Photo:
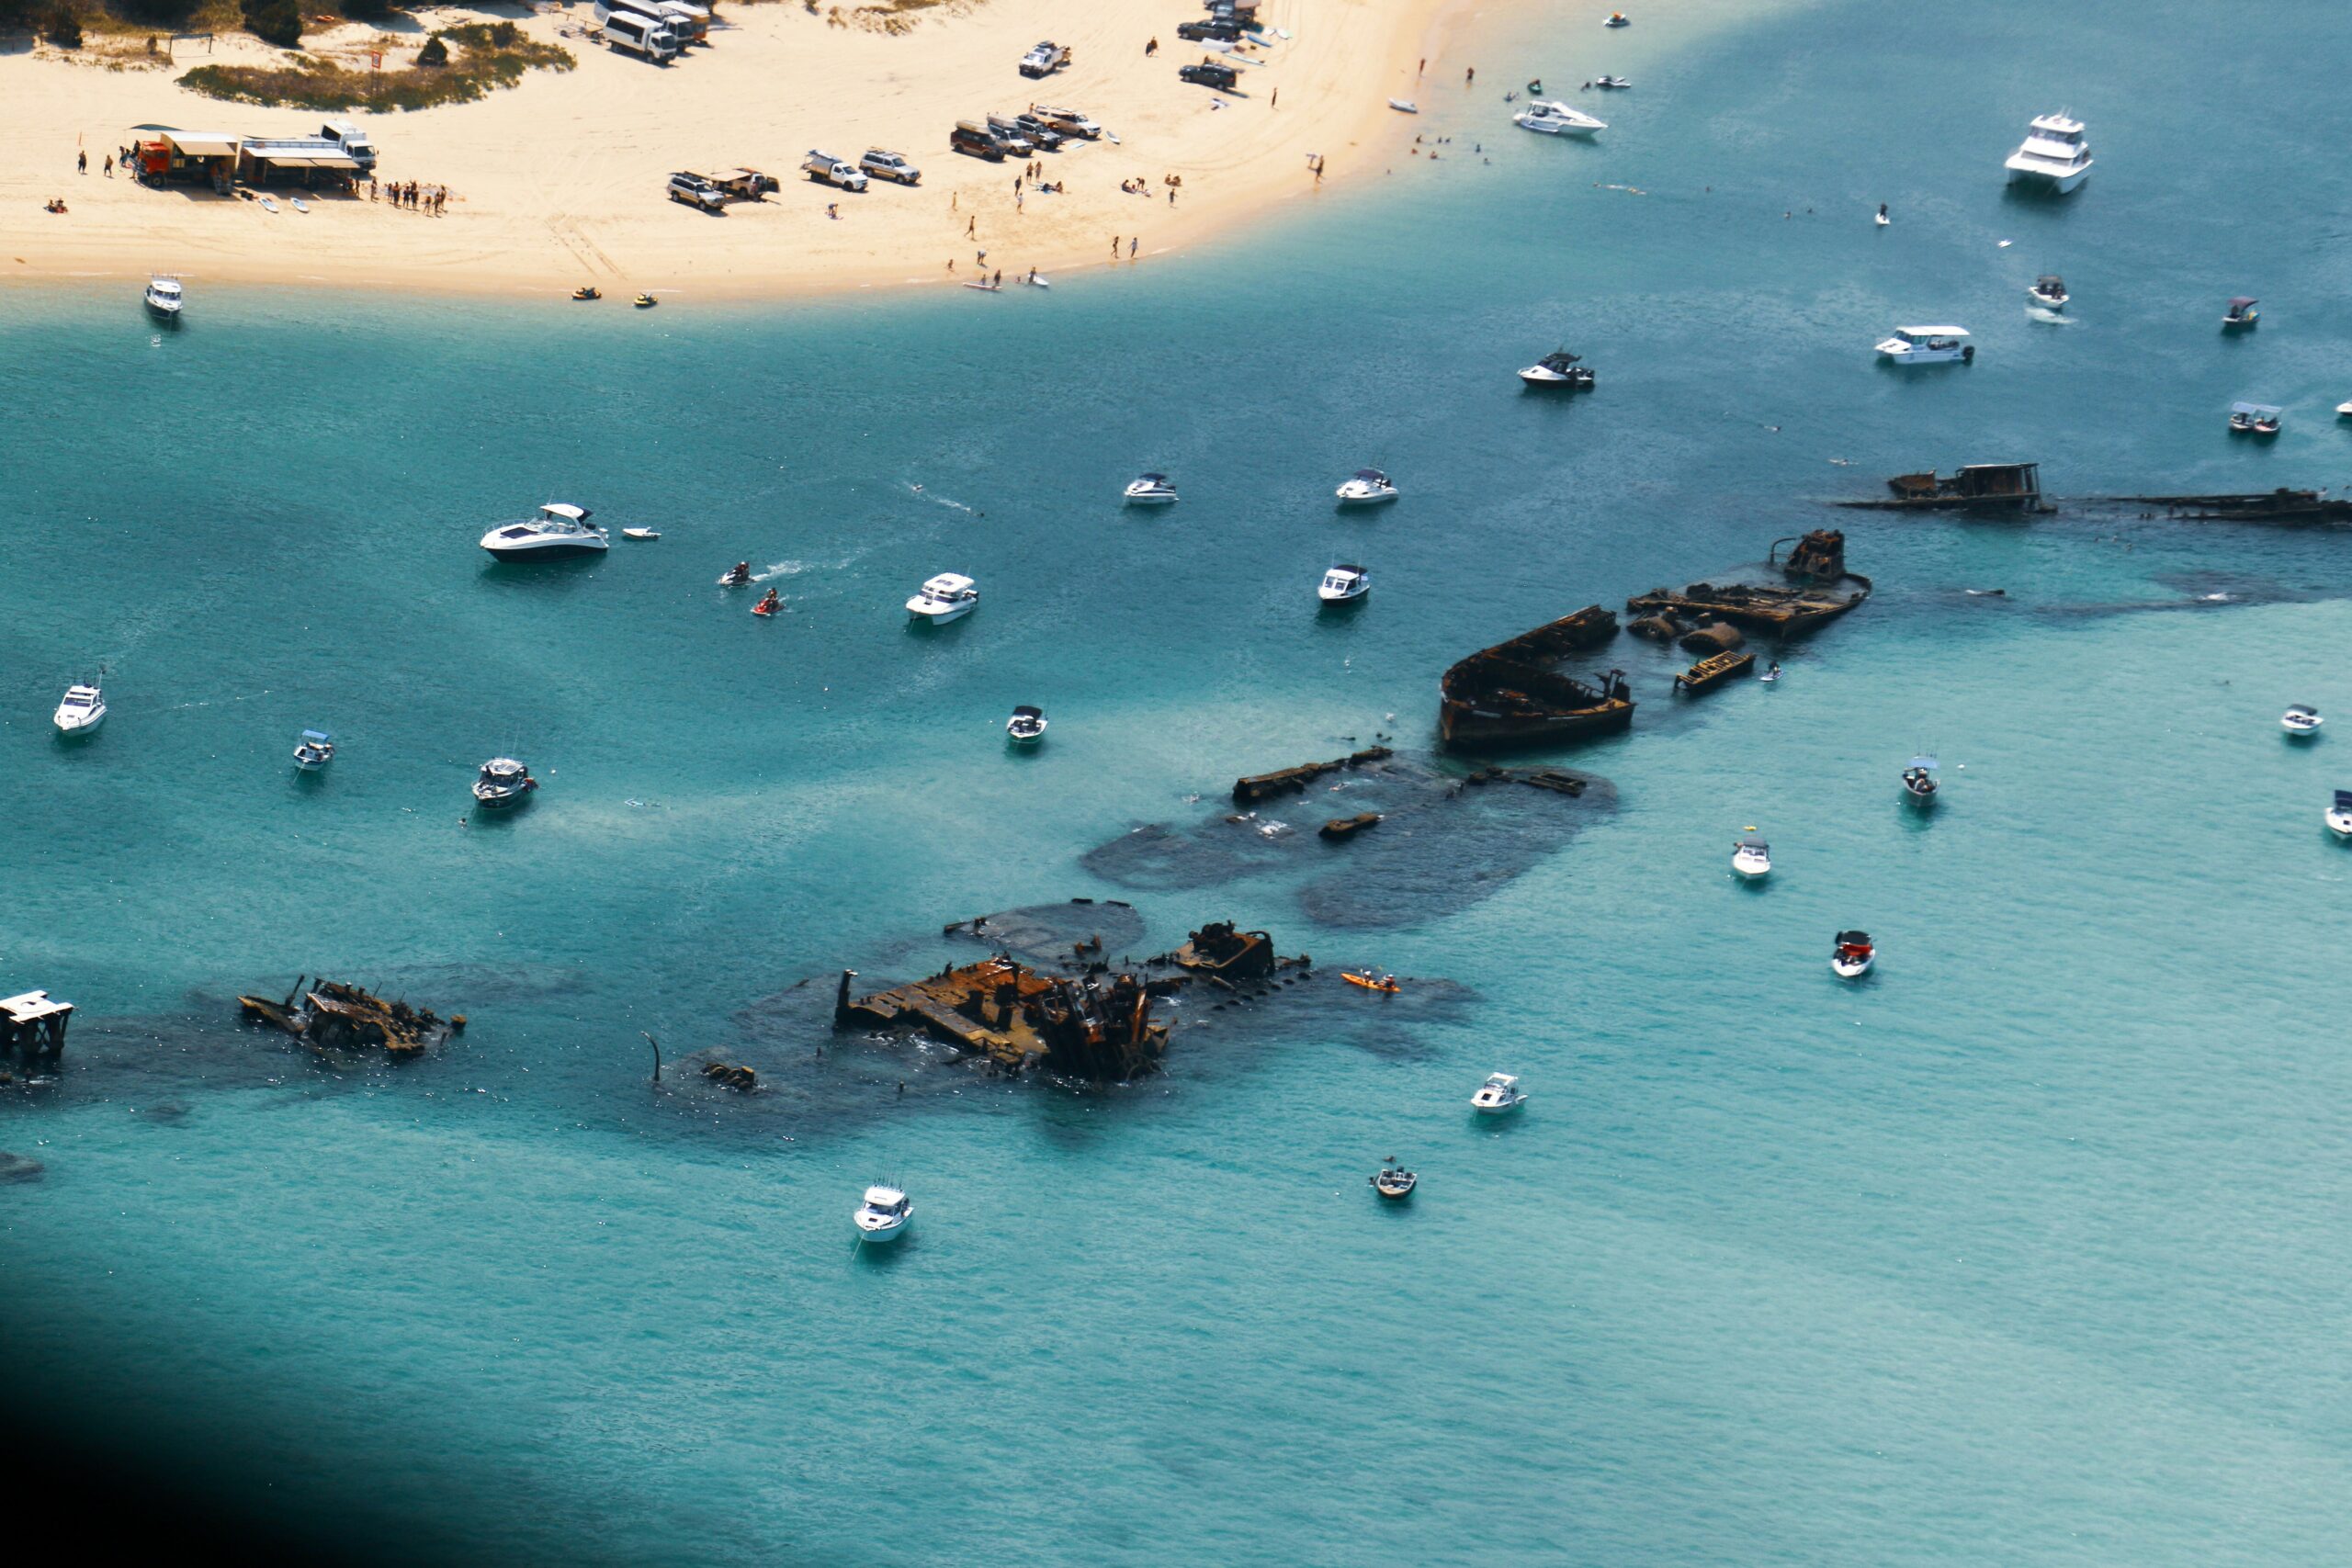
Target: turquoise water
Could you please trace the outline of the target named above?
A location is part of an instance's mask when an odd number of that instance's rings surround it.
[[[0,1255],[17,1402],[343,1549],[472,1559],[858,1562],[2266,1562],[2340,1557],[2352,1404],[2343,1355],[2346,986],[2332,959],[2351,863],[2319,825],[2342,738],[2291,747],[2275,726],[2290,700],[2352,714],[2340,536],[2073,514],[2023,527],[1822,511],[1902,469],[2024,456],[2056,494],[2333,482],[2352,333],[2340,308],[2344,23],[2306,6],[2234,13],[1997,3],[1951,15],[1830,3],[1677,42],[1669,16],[1603,39],[1582,16],[1487,25],[1481,75],[1633,73],[1593,148],[1517,135],[1496,103],[1423,95],[1445,154],[1228,246],[1038,295],[626,314],[207,290],[167,340],[114,296],[1,295],[0,737],[8,988],[43,985],[82,1006],[62,1076],[0,1100],[0,1143],[47,1168],[0,1191]],[[1555,757],[1612,784],[1574,806],[1487,807],[1335,851],[1296,836],[1136,886],[1132,829],[1205,835],[1230,778],[1391,736],[1426,750],[1439,670],[1464,651],[1583,604],[1718,571],[1816,525],[1841,525],[1877,596],[1756,686],[1677,707],[1649,649],[1620,645],[1644,705],[1630,736]],[[821,993],[842,965],[887,981],[970,952],[933,936],[950,919],[1075,897],[1133,900],[1142,953],[1229,916],[1324,964],[1378,962],[1412,982],[1386,1002],[1329,982],[1251,1010],[1186,1002],[1165,1076],[1097,1094],[980,1079],[933,1051],[828,1038]],[[330,1071],[233,1026],[230,997],[325,970],[470,1014],[469,1033],[427,1065]],[[555,493],[666,535],[590,565],[517,574],[485,564],[481,529]],[[2064,206],[2006,196],[1997,166],[2031,114],[2064,103],[2090,123],[2100,171]],[[1968,324],[1977,363],[1905,378],[1872,366],[1870,342],[1920,318]],[[650,1084],[640,1032],[760,1069],[760,1097]],[[918,1230],[894,1257],[854,1254],[847,1211],[879,1174],[915,1191]],[[459,825],[471,767],[512,749],[548,784],[513,820]],[[1509,370],[1566,340],[1600,368],[1592,398],[1523,398]],[[897,605],[933,570],[978,576],[983,608],[924,637]],[[85,747],[49,736],[57,693],[102,660],[113,716]],[[772,570],[790,614],[763,624],[711,580],[739,558]],[[1330,485],[1373,462],[1408,492],[1379,516],[1335,516]],[[1944,759],[1948,799],[1930,818],[1901,807],[1894,774],[1921,746]],[[1536,1096],[1514,1126],[1474,1125],[1467,1093],[1503,1066]],[[1343,557],[1376,573],[1359,614],[1317,615],[1312,582]],[[1841,925],[1878,936],[1880,973],[1841,987],[1825,960]],[[1409,1210],[1375,1208],[1363,1176],[1392,1152],[1423,1173]],[[1179,508],[1123,514],[1116,489],[1145,467],[1180,477]],[[1775,847],[1769,888],[1732,883],[1729,841],[1753,822]],[[2267,448],[2222,434],[2234,397],[2290,407]],[[2046,269],[2075,288],[2065,326],[2029,319],[2022,289]],[[324,778],[296,780],[286,755],[306,724],[343,743]],[[1054,719],[1037,755],[1007,754],[1000,726],[1021,700]],[[2220,338],[2222,301],[2261,295],[2259,333]],[[1945,92],[1884,64],[1932,58]]]

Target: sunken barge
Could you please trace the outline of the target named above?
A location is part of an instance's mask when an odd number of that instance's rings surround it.
[[[1807,634],[1859,606],[1872,592],[1870,579],[1846,571],[1843,534],[1834,530],[1814,530],[1800,537],[1775,541],[1769,558],[1791,582],[1787,585],[1694,582],[1679,592],[1659,588],[1627,601],[1628,613],[1641,617],[1662,616],[1674,623],[1726,624],[1782,638]],[[1792,546],[1785,561],[1780,556],[1782,545]]]
[[[413,1008],[401,998],[388,1001],[358,986],[320,978],[307,990],[300,976],[294,987],[283,1000],[247,995],[237,998],[243,1021],[276,1028],[315,1049],[379,1049],[394,1058],[416,1057],[465,1028],[463,1014],[444,1020],[428,1008]]]
[[[1910,511],[2005,511],[2021,513],[2044,513],[2056,510],[2041,497],[2037,462],[1964,465],[1951,476],[1940,477],[1931,471],[1894,476],[1888,479],[1889,498],[1844,500],[1835,503],[1848,509]]]
[[[1590,685],[1558,668],[1569,655],[1595,649],[1616,637],[1617,615],[1597,604],[1465,657],[1445,671],[1441,682],[1440,735],[1444,745],[1483,749],[1587,738],[1629,728],[1635,705],[1622,669],[1597,674]]]

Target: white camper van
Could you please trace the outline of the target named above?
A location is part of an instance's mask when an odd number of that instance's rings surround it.
[[[628,10],[607,10],[600,6],[598,11],[605,42],[614,49],[634,53],[665,65],[680,52],[679,38],[667,22]]]

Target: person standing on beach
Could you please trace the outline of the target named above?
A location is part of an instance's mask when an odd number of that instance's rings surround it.
[[[967,218],[967,238],[976,238],[976,216]]]
[[[1417,79],[1425,73],[1427,62],[1425,56],[1419,62],[1417,71]]]
[[[1139,243],[1139,237],[1129,237],[1128,254],[1130,260],[1135,259]]]
[[[77,151],[77,173],[86,175],[86,150]]]
[[[112,178],[114,172],[114,160],[111,154],[105,159],[104,173],[106,177]]]
[[[1144,51],[1147,58],[1155,56],[1159,47],[1159,41],[1155,36],[1149,39]]]
[[[1171,185],[1168,191],[1169,203],[1172,206],[1176,203],[1177,189]]]
[[[1475,67],[1465,70],[1465,87],[1475,83]]]
[[[1117,259],[1120,247],[1120,237],[1114,235],[1111,243],[1111,258],[1114,263]]]
[[[1279,88],[1275,87],[1270,96],[1270,110],[1278,107]]]

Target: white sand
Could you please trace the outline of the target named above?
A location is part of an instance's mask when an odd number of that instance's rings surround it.
[[[828,25],[796,4],[729,7],[709,40],[664,69],[572,35],[593,18],[586,4],[525,20],[526,32],[572,50],[575,72],[538,72],[479,103],[361,118],[381,150],[380,178],[447,185],[454,196],[442,218],[343,197],[311,197],[307,215],[176,187],[160,191],[98,170],[141,122],[268,137],[314,134],[323,115],[220,102],[178,88],[174,78],[190,64],[266,61],[276,52],[243,35],[163,70],[105,68],[107,39],[74,63],[49,51],[0,57],[0,278],[185,276],[192,281],[265,282],[542,296],[593,282],[609,296],[645,288],[695,299],[772,297],[828,288],[938,286],[974,276],[980,248],[1005,275],[1107,264],[1114,235],[1147,260],[1316,193],[1307,154],[1324,154],[1327,186],[1389,163],[1418,123],[1385,106],[1461,78],[1435,46],[1453,0],[1273,0],[1263,16],[1295,36],[1261,53],[1230,96],[1178,81],[1178,66],[1207,56],[1174,37],[1175,23],[1202,14],[1185,0],[997,0],[894,36]],[[1013,197],[1020,161],[989,164],[946,150],[955,121],[1023,110],[1032,100],[1078,108],[1119,137],[1038,156],[1068,194]],[[924,171],[922,186],[838,192],[807,181],[797,167],[811,147],[854,161],[870,145],[902,152]],[[714,218],[665,198],[671,170],[721,173],[741,164],[778,175],[783,192]],[[1019,75],[1019,56],[1046,37],[1074,49],[1074,65],[1042,82]],[[344,54],[376,32],[355,27],[309,39],[312,52]],[[470,10],[419,14],[428,26],[489,19]],[[1119,181],[1139,175],[1151,194],[1121,194]],[[73,169],[77,144],[91,154],[86,176]],[[69,203],[63,217],[40,210],[53,195]],[[1162,175],[1183,180],[1172,207]]]

